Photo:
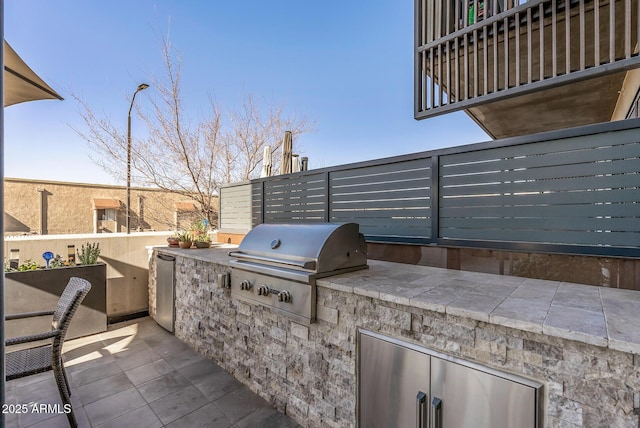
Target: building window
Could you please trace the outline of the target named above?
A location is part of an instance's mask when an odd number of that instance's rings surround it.
[[[114,209],[98,209],[97,212],[97,217],[98,221],[116,221],[116,210]]]
[[[632,102],[629,110],[627,114],[626,119],[640,118],[640,111],[639,113],[640,107],[640,89],[636,94],[633,101]]]

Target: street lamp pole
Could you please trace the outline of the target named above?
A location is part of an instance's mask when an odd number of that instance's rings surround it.
[[[149,87],[149,85],[145,83],[141,83],[137,88],[133,95],[128,113],[128,121],[127,144],[127,176],[126,191],[127,195],[126,210],[126,233],[130,235],[130,216],[131,194],[131,152],[132,148],[131,139],[131,113],[135,99],[137,93]]]

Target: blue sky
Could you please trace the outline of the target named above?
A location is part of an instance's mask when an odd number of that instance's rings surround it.
[[[488,136],[462,112],[420,121],[413,120],[413,1],[381,0],[375,2],[326,0],[321,2],[290,0],[254,1],[189,1],[113,0],[106,2],[70,0],[6,0],[4,7],[5,39],[40,76],[65,98],[63,102],[50,100],[18,104],[5,109],[5,175],[9,177],[119,184],[91,161],[87,144],[68,125],[82,127],[76,102],[69,96],[72,90],[115,123],[121,120],[124,131],[130,96],[139,83],[162,77],[161,38],[167,34],[182,56],[183,92],[187,113],[195,120],[207,113],[210,95],[229,108],[239,105],[244,93],[285,105],[286,110],[315,122],[316,131],[294,142],[294,149],[309,157],[310,169],[489,140]],[[132,133],[140,135],[143,124],[134,119]],[[145,93],[140,93],[135,102],[144,108]]]

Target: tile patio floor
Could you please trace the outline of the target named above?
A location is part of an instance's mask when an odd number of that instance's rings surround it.
[[[70,378],[74,411],[80,427],[154,428],[159,427],[195,428],[200,427],[261,427],[299,427],[297,423],[280,413],[213,362],[203,357],[160,327],[149,317],[110,326],[108,332],[65,342],[66,371]],[[52,371],[8,382],[6,386],[7,403],[23,404],[28,403],[50,404],[61,403]],[[68,427],[66,414],[33,414],[6,415],[6,427],[41,427],[45,428]]]

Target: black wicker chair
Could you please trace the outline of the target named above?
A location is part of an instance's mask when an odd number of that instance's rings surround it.
[[[84,279],[72,277],[69,281],[58,302],[55,310],[11,315],[5,317],[6,321],[32,317],[52,315],[52,330],[33,335],[7,339],[6,346],[14,345],[50,339],[51,343],[33,348],[6,353],[6,380],[11,380],[47,371],[53,370],[55,378],[64,407],[69,410],[67,414],[70,425],[75,428],[77,424],[71,405],[70,397],[71,393],[66,373],[63,365],[62,348],[64,340],[72,318],[82,301],[91,289],[91,284]]]

